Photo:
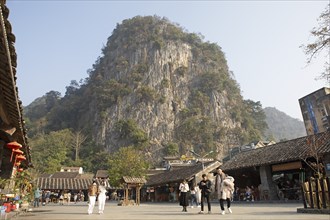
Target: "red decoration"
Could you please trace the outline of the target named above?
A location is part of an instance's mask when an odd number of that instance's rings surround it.
[[[26,157],[22,155],[16,155],[15,164],[17,160],[18,161],[26,160]]]
[[[26,157],[22,155],[16,155],[14,163],[15,166],[19,166],[22,160],[26,160]]]
[[[24,152],[18,149],[13,149],[12,151],[15,153],[19,154],[23,154]]]
[[[23,172],[24,169],[22,168],[20,168],[16,171],[21,172]]]
[[[14,153],[19,154],[23,154],[24,152],[18,149],[12,149],[12,152],[10,161],[12,161],[13,155]]]
[[[15,149],[22,148],[22,145],[15,141],[13,142],[6,143],[8,144],[6,145],[8,148]]]

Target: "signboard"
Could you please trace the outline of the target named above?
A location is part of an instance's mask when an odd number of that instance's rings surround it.
[[[294,162],[280,164],[272,165],[272,171],[274,172],[278,171],[282,171],[298,169],[302,168],[302,164],[301,161],[298,161]]]

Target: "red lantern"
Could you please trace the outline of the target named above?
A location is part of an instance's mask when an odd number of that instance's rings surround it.
[[[6,145],[8,148],[15,149],[22,148],[22,145],[15,141],[13,142],[6,143],[8,144]]]
[[[18,149],[12,149],[12,152],[10,161],[12,161],[12,158],[14,153],[19,154],[23,154],[24,152]]]
[[[19,163],[19,165],[22,160],[26,160],[26,157],[22,155],[16,155],[14,165],[18,163]]]
[[[16,155],[15,163],[17,161],[27,160],[26,159],[26,157],[22,155]]]

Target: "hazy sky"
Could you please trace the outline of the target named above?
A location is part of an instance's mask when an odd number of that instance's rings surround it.
[[[87,78],[87,72],[101,54],[101,49],[106,43],[116,25],[126,19],[139,15],[143,16],[154,15],[167,18],[174,23],[178,24],[189,32],[201,33],[205,37],[205,41],[219,44],[226,56],[230,70],[234,72],[235,77],[241,88],[244,99],[248,99],[261,102],[263,107],[274,107],[295,118],[302,119],[298,99],[322,87],[328,86],[325,81],[315,80],[323,68],[325,57],[321,56],[310,65],[306,66],[306,57],[300,45],[312,42],[310,32],[312,28],[318,25],[317,19],[328,4],[328,0],[294,1],[186,1],[113,1],[109,0],[97,1],[81,1],[73,0],[69,1],[51,0],[46,1],[12,0],[7,0],[7,6],[10,11],[9,17],[16,40],[15,46],[18,58],[17,77],[19,96],[25,106],[29,104],[35,99],[52,90],[59,91],[63,96],[71,80],[78,80]]]

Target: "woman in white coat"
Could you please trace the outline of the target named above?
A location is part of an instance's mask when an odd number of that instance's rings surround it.
[[[106,200],[106,194],[107,190],[106,189],[105,184],[103,181],[99,186],[98,193],[99,191],[98,198],[98,202],[99,214],[103,214],[104,210],[104,208]]]
[[[224,200],[228,201],[227,202],[227,208],[229,213],[232,213],[232,211],[230,207],[231,205],[231,200],[233,195],[234,189],[234,178],[230,176],[226,175],[225,179],[223,180],[222,191],[220,199],[220,206],[222,211],[221,214],[223,215],[225,214],[224,207]]]

